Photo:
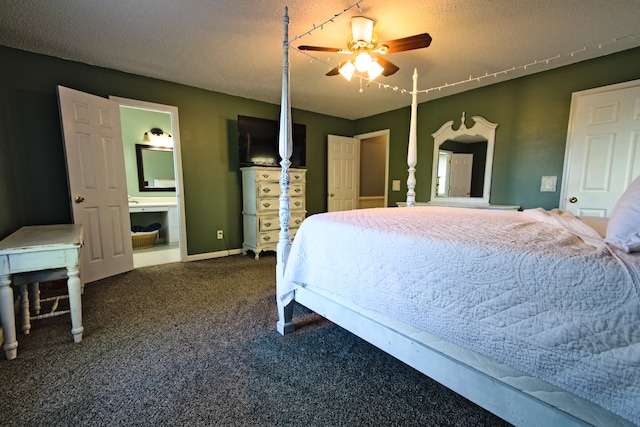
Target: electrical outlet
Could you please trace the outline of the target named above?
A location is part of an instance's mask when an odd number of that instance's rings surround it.
[[[223,239],[223,230],[217,230],[217,239]]]

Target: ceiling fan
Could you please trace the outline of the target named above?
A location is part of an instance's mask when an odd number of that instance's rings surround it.
[[[356,70],[362,73],[368,73],[369,80],[373,80],[380,75],[389,76],[397,72],[400,68],[383,57],[383,55],[428,47],[433,39],[426,33],[378,43],[377,35],[373,32],[373,20],[362,16],[353,16],[351,20],[352,33],[349,37],[347,43],[347,49],[303,45],[298,47],[299,50],[354,54],[354,58],[342,62],[326,74],[328,76],[341,75],[349,81]]]

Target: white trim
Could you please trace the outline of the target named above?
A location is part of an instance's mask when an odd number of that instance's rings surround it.
[[[227,256],[240,254],[242,253],[241,249],[232,249],[228,250],[220,251],[204,253],[192,255],[188,255],[181,260],[187,262],[193,261],[197,261],[223,257]]]

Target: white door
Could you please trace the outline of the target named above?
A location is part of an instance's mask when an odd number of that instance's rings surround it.
[[[449,197],[470,197],[471,187],[472,168],[473,158],[473,154],[461,153],[453,153],[451,157],[450,184],[450,192]]]
[[[58,94],[65,147],[68,179],[74,224],[83,224],[84,234],[84,245],[82,251],[82,282],[87,283],[134,269],[133,261],[123,148],[118,104],[110,100],[64,87],[58,85]]]
[[[359,140],[355,138],[333,135],[328,135],[328,165],[327,169],[328,179],[328,212],[357,209],[357,202],[359,193],[358,188],[359,161],[358,150],[358,144]]]
[[[565,167],[560,206],[576,215],[606,217],[610,216],[611,210],[624,191],[634,178],[640,174],[640,80],[633,82],[573,93],[565,162]]]
[[[451,164],[453,152],[444,150],[440,150],[439,155],[437,171],[436,194],[437,197],[450,197],[450,187],[449,189],[451,174]]]

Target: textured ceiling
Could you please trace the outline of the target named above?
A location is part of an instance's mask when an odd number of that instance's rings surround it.
[[[0,0],[0,44],[12,47],[276,104],[280,104],[283,29],[282,18],[286,5],[289,13],[291,95],[292,107],[350,119],[365,117],[410,105],[413,69],[418,68],[419,102],[635,47],[640,45],[640,0],[360,0],[268,0],[50,0],[44,1]],[[339,76],[325,77],[325,73],[344,59],[343,55],[328,53],[308,55],[296,49],[300,44],[345,47],[350,30],[350,16],[363,15],[373,19],[380,40],[388,40],[428,32],[434,40],[429,48],[387,55],[388,59],[400,67],[400,71],[391,77],[380,77],[368,87],[364,81],[361,92],[358,78],[348,82]]]

